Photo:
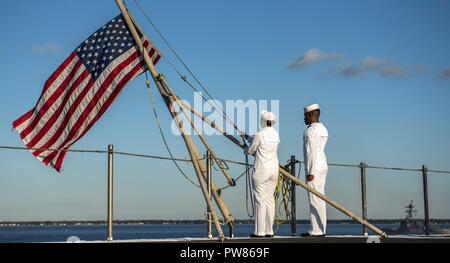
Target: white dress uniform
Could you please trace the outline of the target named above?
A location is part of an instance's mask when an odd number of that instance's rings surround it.
[[[304,132],[304,137],[303,151],[305,167],[305,175],[313,175],[315,179],[306,183],[319,192],[325,195],[325,183],[328,170],[326,156],[324,151],[328,138],[328,132],[326,128],[322,123],[316,122],[308,126]],[[310,235],[325,235],[326,231],[326,202],[321,199],[312,193],[308,193],[310,204],[310,230],[308,231]]]
[[[275,122],[276,118],[273,113],[266,111],[261,111],[261,122],[262,130],[255,134],[250,146],[247,150],[247,153],[251,155],[255,155],[254,167],[252,179],[252,184],[255,203],[255,235],[262,236],[269,235],[273,235],[273,226],[275,214],[275,209],[274,194],[278,179],[279,171],[279,163],[277,155],[277,149],[280,141],[278,132],[272,127],[267,127],[266,122],[267,120]]]

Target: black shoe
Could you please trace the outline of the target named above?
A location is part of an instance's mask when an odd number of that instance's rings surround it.
[[[254,238],[262,238],[266,236],[254,235],[256,234],[252,234],[250,235],[249,236],[249,237]]]
[[[275,236],[273,235],[265,235],[266,238],[273,238]]]
[[[304,237],[325,237],[325,235],[312,235],[309,233],[303,233],[299,236]]]

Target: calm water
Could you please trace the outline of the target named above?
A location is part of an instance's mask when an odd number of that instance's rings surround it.
[[[92,225],[90,226],[27,226],[5,227],[0,227],[0,243],[10,242],[14,243],[29,242],[51,242],[66,241],[69,236],[77,236],[82,240],[106,240],[106,226],[102,225]],[[199,237],[206,237],[206,224],[173,225],[151,224],[146,225],[118,225],[113,227],[114,240],[125,239],[143,239],[166,238]],[[327,234],[332,235],[359,235],[363,232],[361,225],[355,224],[329,224]],[[247,224],[235,225],[235,237],[246,236],[253,233],[254,225]],[[290,235],[290,225],[280,225],[275,235]],[[303,224],[297,224],[297,234],[307,231],[309,225]],[[397,229],[398,225],[392,224],[378,225],[378,227],[389,228]],[[224,233],[228,236],[228,226],[223,226]]]

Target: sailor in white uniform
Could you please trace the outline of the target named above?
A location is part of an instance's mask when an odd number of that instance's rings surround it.
[[[277,149],[280,142],[279,135],[273,126],[276,121],[276,116],[272,112],[262,111],[260,122],[262,129],[252,138],[250,147],[246,149],[246,153],[255,156],[252,180],[252,184],[255,203],[255,232],[250,237],[273,237],[273,226],[275,214],[275,209],[274,194],[278,179],[279,171],[279,163],[277,155]]]
[[[328,138],[328,132],[325,126],[319,122],[320,112],[320,108],[318,104],[313,104],[304,108],[304,120],[306,125],[308,125],[303,136],[303,150],[305,169],[305,173],[307,184],[319,192],[323,194],[325,193],[325,183],[328,169],[326,156],[324,151]],[[326,202],[321,199],[312,193],[308,193],[310,205],[310,230],[306,233],[302,233],[301,236],[306,237],[318,237],[325,236],[327,219],[326,218]]]

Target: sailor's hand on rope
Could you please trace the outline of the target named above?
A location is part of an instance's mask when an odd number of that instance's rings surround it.
[[[232,187],[236,186],[236,182],[234,178],[230,178],[232,179],[228,181],[229,186],[234,186]]]
[[[246,145],[244,148],[244,154],[249,155],[249,151],[248,153],[249,147]]]

